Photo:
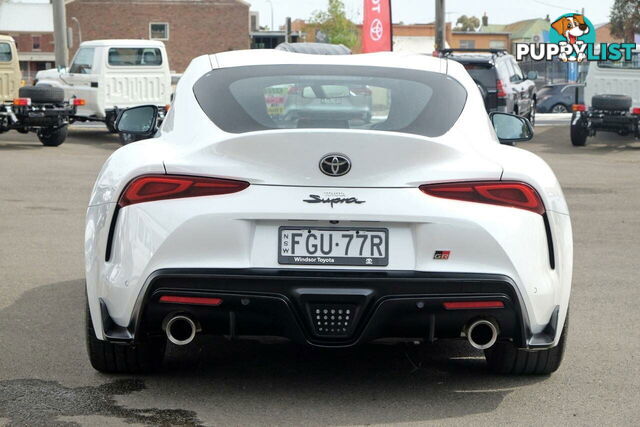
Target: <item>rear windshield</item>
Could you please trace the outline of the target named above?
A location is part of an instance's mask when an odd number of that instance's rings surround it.
[[[463,63],[464,68],[465,68],[477,84],[479,83],[486,88],[495,88],[497,78],[495,68],[492,64],[488,63]]]
[[[159,48],[110,48],[108,54],[108,64],[114,66],[158,66],[162,64],[162,56]]]
[[[12,60],[12,56],[11,47],[9,43],[6,43],[2,42],[4,43],[0,43],[0,62],[9,62]]]
[[[318,65],[267,65],[226,68],[214,70],[201,77],[194,85],[194,94],[205,113],[216,125],[226,132],[235,133],[275,129],[318,128],[375,130],[411,133],[432,137],[442,135],[451,128],[459,116],[466,101],[466,91],[459,82],[443,74],[424,71],[378,67]]]

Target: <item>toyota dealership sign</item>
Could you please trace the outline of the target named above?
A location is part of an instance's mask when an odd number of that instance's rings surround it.
[[[367,52],[388,51],[392,51],[392,36],[390,0],[364,0],[364,18],[362,36],[362,52],[367,53]]]

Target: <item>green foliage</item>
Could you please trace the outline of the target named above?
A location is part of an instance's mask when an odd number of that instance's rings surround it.
[[[480,25],[480,20],[474,16],[469,16],[463,15],[458,18],[456,22],[456,26],[453,30],[458,31],[475,32]]]
[[[322,32],[327,36],[327,42],[334,44],[342,44],[352,49],[358,44],[359,40],[357,28],[355,24],[349,20],[346,16],[344,4],[341,0],[329,0],[327,11],[315,11],[309,21],[313,28]]]
[[[640,0],[615,0],[610,13],[610,33],[615,37],[623,39],[627,43],[634,43],[634,33],[640,33]]]

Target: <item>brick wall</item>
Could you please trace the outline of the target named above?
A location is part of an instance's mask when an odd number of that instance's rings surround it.
[[[34,51],[33,46],[33,36],[40,36],[40,49],[35,51],[48,52],[54,52],[53,33],[32,34],[22,33],[20,34],[11,34],[16,43],[17,50],[20,52],[29,52]]]
[[[78,47],[77,23],[70,21],[73,16],[80,21],[83,41],[102,39],[149,39],[149,22],[165,22],[169,24],[169,40],[163,40],[167,48],[171,70],[182,73],[191,60],[196,56],[230,50],[245,49],[250,48],[249,25],[249,5],[239,0],[76,0],[67,4],[67,14],[68,26],[74,30],[74,45],[70,50],[70,60]]]

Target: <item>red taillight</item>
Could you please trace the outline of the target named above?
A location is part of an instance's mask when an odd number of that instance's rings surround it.
[[[502,80],[498,79],[496,81],[497,98],[505,98],[507,97]]]
[[[85,99],[77,98],[73,98],[72,101],[72,105],[77,106],[82,106],[86,105],[86,101]]]
[[[545,210],[543,203],[535,189],[527,184],[518,182],[506,182],[498,181],[492,182],[487,181],[483,182],[469,182],[438,184],[427,184],[419,187],[424,193],[432,196],[457,200],[506,206],[529,210],[540,214],[544,214]]]
[[[14,99],[13,100],[13,105],[16,106],[30,106],[31,104],[31,98],[16,98]]]
[[[572,107],[572,111],[577,112],[582,112],[587,110],[586,105],[584,104],[573,104]]]
[[[637,107],[632,109],[632,114],[635,115],[640,115],[640,108]]]
[[[443,302],[444,308],[448,310],[465,309],[470,309],[493,308],[503,308],[505,304],[501,301],[459,301],[455,302]]]
[[[220,305],[224,301],[220,298],[200,297],[172,296],[171,295],[165,295],[161,296],[159,301],[165,303],[191,304],[192,305],[205,305],[216,306]]]
[[[150,175],[139,177],[130,182],[122,194],[118,204],[122,207],[138,203],[161,200],[192,197],[228,194],[238,192],[243,190],[249,186],[247,182],[223,179],[183,176],[161,175]]]
[[[302,91],[301,90],[299,87],[295,86],[291,86],[288,90],[288,94],[292,95],[294,94],[298,94]]]

